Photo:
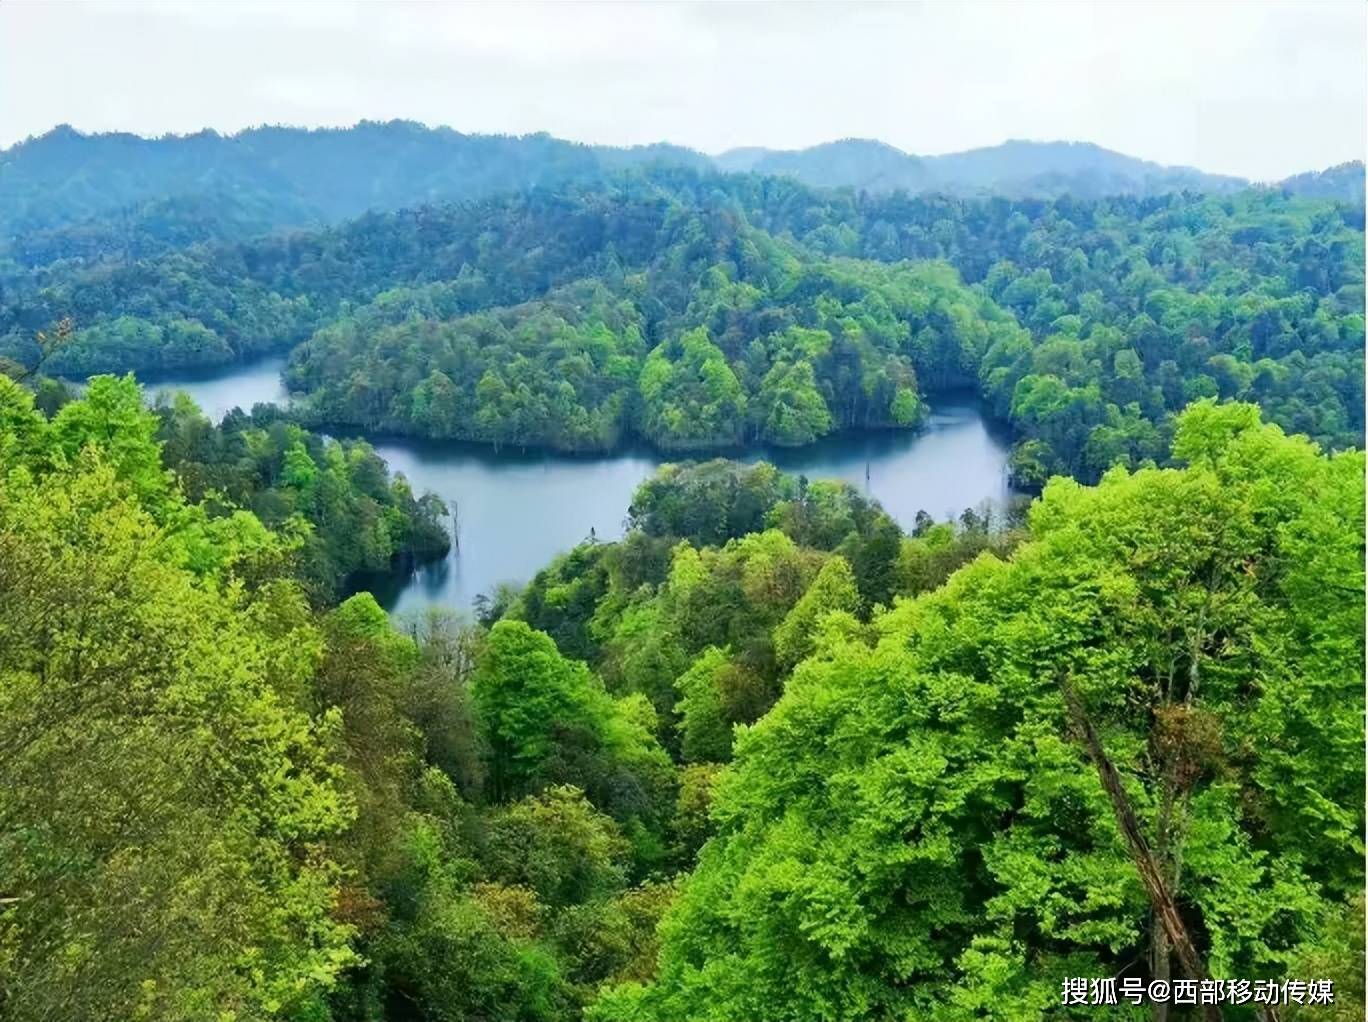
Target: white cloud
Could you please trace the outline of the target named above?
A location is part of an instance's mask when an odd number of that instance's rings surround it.
[[[1087,140],[1150,159],[1266,179],[1362,156],[1365,146],[1368,5],[1345,2],[1112,3],[1055,2],[852,4],[348,4],[340,3],[0,4],[0,145],[67,121],[84,130],[193,131],[208,125],[225,132],[264,122],[343,125],[361,118],[405,117],[468,131],[523,133],[542,130],[578,140],[624,144],[667,140],[714,152],[735,145],[796,147],[845,136],[877,137],[915,153],[939,153],[1018,138]]]

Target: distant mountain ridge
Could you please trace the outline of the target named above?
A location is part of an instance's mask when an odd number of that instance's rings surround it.
[[[0,232],[11,235],[74,223],[118,209],[172,196],[212,194],[234,197],[256,208],[275,205],[280,223],[333,222],[373,210],[387,210],[592,179],[640,164],[662,162],[712,168],[707,156],[668,144],[623,148],[588,146],[541,134],[522,136],[466,135],[449,128],[429,128],[411,121],[363,122],[347,129],[253,128],[228,137],[211,131],[152,139],[124,133],[85,135],[65,125],[0,152]]]
[[[1279,187],[1293,194],[1361,202],[1365,200],[1365,167],[1363,161],[1351,161],[1320,171],[1312,171],[1292,176],[1279,183]]]
[[[797,150],[774,150],[757,147],[728,150],[713,158],[719,169],[795,176],[808,185],[885,192],[901,188],[911,192],[942,192],[956,196],[1054,197],[1067,193],[1083,198],[1188,191],[1220,194],[1256,186],[1282,188],[1294,193],[1362,202],[1364,165],[1358,160],[1319,172],[1307,172],[1267,186],[1236,176],[1207,173],[1192,167],[1165,165],[1133,157],[1086,142],[1043,142],[1012,139],[999,145],[936,156],[912,155],[876,139],[845,139]]]
[[[594,180],[640,166],[661,164],[727,172],[790,176],[809,186],[873,192],[945,193],[956,196],[1054,197],[1068,193],[1082,198],[1187,191],[1221,194],[1251,186],[1245,179],[1146,161],[1088,143],[1011,141],[996,146],[937,156],[917,156],[875,139],[845,139],[797,150],[738,148],[713,156],[668,143],[631,147],[591,145],[559,139],[544,133],[521,136],[479,135],[404,121],[364,121],[350,128],[314,129],[268,126],[224,136],[212,131],[150,139],[126,133],[85,134],[65,125],[0,151],[0,239],[32,235],[154,201],[223,199],[252,212],[240,222],[280,226],[333,222],[371,210],[386,210]],[[1363,164],[1356,163],[1291,177],[1281,185],[1294,193],[1363,201]]]
[[[720,169],[794,176],[806,184],[817,187],[852,187],[857,190],[884,192],[902,189],[913,193],[928,190],[934,179],[923,160],[881,141],[862,139],[844,139],[799,150],[772,150],[757,148],[724,152],[713,159]]]

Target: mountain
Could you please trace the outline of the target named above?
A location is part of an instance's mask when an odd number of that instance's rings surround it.
[[[1312,171],[1289,177],[1278,183],[1277,187],[1288,193],[1310,197],[1338,199],[1342,201],[1363,203],[1365,198],[1365,164],[1361,161],[1350,161],[1318,172]]]
[[[777,151],[761,147],[750,146],[734,148],[714,156],[710,159],[717,168],[726,172],[744,173],[752,171],[758,162]]]
[[[211,131],[152,139],[124,133],[83,134],[65,125],[0,152],[0,236],[14,236],[76,224],[117,210],[174,197],[210,194],[232,198],[276,225],[334,222],[372,210],[390,210],[443,201],[460,201],[511,191],[599,179],[612,172],[658,162],[707,168],[711,162],[702,154],[667,144],[621,148],[583,145],[540,134],[521,136],[475,135],[403,121],[363,122],[347,129],[305,129],[269,125],[226,137]]]
[[[882,141],[863,139],[845,139],[800,150],[782,151],[750,148],[727,151],[714,159],[720,169],[792,176],[813,187],[848,187],[869,192],[885,192],[901,189],[912,192],[929,190],[933,182],[924,161]]]
[[[1194,168],[1167,166],[1125,155],[1087,142],[1038,142],[1014,140],[999,145],[925,159],[939,186],[954,193],[992,193],[1020,197],[1073,193],[1085,198],[1116,194],[1154,194],[1177,191],[1226,192],[1249,186],[1243,178],[1205,173]]]
[[[1066,193],[1090,198],[1119,194],[1154,194],[1177,191],[1227,192],[1248,186],[1249,182],[1240,178],[1208,174],[1188,167],[1170,167],[1121,154],[1089,143],[1009,141],[1001,145],[940,156],[914,156],[878,140],[849,139],[796,150],[735,149],[714,158],[720,169],[790,175],[809,185],[821,187],[847,187],[870,192],[886,192],[901,188],[910,192],[942,192],[955,195],[999,194],[1011,197],[1051,197]]]
[[[109,234],[113,212],[136,219],[163,215],[147,204],[198,202],[234,210],[208,230],[212,240],[242,239],[274,228],[334,223],[365,213],[594,181],[644,165],[788,176],[810,186],[880,193],[944,193],[957,196],[1056,197],[1066,193],[1081,198],[1188,191],[1224,193],[1249,186],[1243,179],[1145,161],[1088,143],[1019,141],[947,155],[918,157],[875,139],[845,139],[797,150],[738,148],[713,156],[668,143],[629,147],[580,144],[541,133],[521,136],[465,134],[452,129],[396,120],[328,130],[265,126],[226,136],[210,131],[151,139],[125,133],[85,134],[65,125],[0,152],[0,247],[36,246],[42,253],[89,251],[92,231]],[[1289,178],[1281,187],[1297,193],[1363,199],[1362,164]],[[33,264],[13,251],[6,254],[26,265]],[[143,245],[156,234],[138,233]]]

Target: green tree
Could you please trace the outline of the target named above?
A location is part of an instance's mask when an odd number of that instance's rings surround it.
[[[85,446],[94,445],[100,448],[120,478],[132,486],[142,500],[149,501],[166,494],[169,488],[157,439],[158,420],[144,407],[141,389],[130,374],[122,378],[100,376],[92,379],[82,399],[63,406],[52,421],[53,445],[64,454],[68,462],[74,461]]]
[[[1006,561],[981,556],[938,589],[875,619],[876,644],[838,633],[794,674],[775,709],[737,738],[734,764],[716,785],[712,813],[718,829],[663,924],[659,979],[614,990],[593,1010],[594,1019],[927,1017],[1067,1015],[1057,994],[1063,976],[1181,975],[1118,822],[1118,798],[1128,804],[1213,976],[1282,975],[1295,961],[1349,961],[1356,932],[1332,929],[1361,890],[1362,765],[1363,455],[1327,455],[1260,422],[1253,407],[1205,404],[1181,417],[1174,451],[1190,468],[1110,472],[1095,489],[1056,479],[1031,514],[1031,537]],[[1121,784],[1107,788],[1062,694],[1068,690]]]
[[[61,423],[67,439],[123,427],[134,436],[110,442],[119,472],[92,450],[39,480],[9,461],[0,475],[0,892],[0,1002],[6,1017],[19,1020],[55,1017],[178,1019],[264,1018],[315,1013],[342,970],[354,961],[347,928],[332,917],[339,875],[322,843],[347,826],[353,811],[330,757],[341,727],[335,712],[311,720],[293,701],[314,668],[320,642],[309,622],[266,624],[261,606],[239,590],[196,578],[165,555],[173,540],[136,502],[138,490],[160,491],[160,471],[140,455],[150,443],[145,423],[130,408],[97,415],[133,387],[110,380],[91,410]]]
[[[700,327],[656,348],[644,363],[639,383],[647,430],[662,447],[682,449],[733,444],[742,440],[746,402],[741,386],[720,349],[709,339],[707,330]]]
[[[519,621],[504,619],[492,626],[471,683],[471,692],[488,748],[490,788],[494,799],[501,801],[536,791],[548,784],[573,784],[589,794],[594,803],[620,819],[647,825],[668,816],[666,800],[672,797],[669,760],[654,738],[657,723],[649,704],[639,696],[614,700],[582,662],[563,659],[550,638]]]
[[[496,815],[489,823],[485,856],[493,877],[506,884],[529,887],[544,906],[560,907],[615,893],[625,886],[630,846],[615,823],[592,807],[578,789],[558,785],[524,799]]]
[[[776,657],[781,665],[790,669],[811,653],[815,643],[816,632],[823,618],[833,612],[841,611],[853,613],[859,608],[860,598],[854,574],[845,559],[835,555],[826,561],[808,589],[792,608],[773,632]]]
[[[818,389],[812,365],[805,360],[792,363],[776,362],[763,379],[759,393],[752,405],[760,438],[783,445],[799,445],[809,443],[830,431],[833,423],[825,402]]]
[[[682,757],[689,762],[724,762],[730,759],[732,740],[732,723],[727,714],[723,689],[723,676],[729,665],[727,652],[712,645],[706,649],[674,683],[681,699],[674,708],[679,717],[680,746]]]

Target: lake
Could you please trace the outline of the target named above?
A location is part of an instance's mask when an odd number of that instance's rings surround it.
[[[184,391],[194,399],[206,416],[217,423],[236,406],[248,412],[255,403],[287,404],[289,398],[281,376],[288,357],[281,355],[219,369],[179,374],[138,374],[149,400],[162,392]]]
[[[556,555],[594,534],[601,540],[620,538],[633,491],[661,464],[672,459],[645,448],[597,457],[500,450],[474,445],[379,438],[371,441],[393,470],[405,474],[416,493],[432,490],[457,511],[459,541],[447,558],[374,585],[376,598],[393,613],[404,614],[435,604],[463,608],[501,582],[525,582]],[[988,424],[978,403],[968,396],[932,398],[929,422],[920,432],[865,432],[833,436],[801,448],[756,448],[737,456],[744,461],[768,460],[789,473],[845,480],[878,500],[901,525],[909,528],[920,509],[941,520],[988,501],[1001,505],[1010,497],[1007,438]],[[158,379],[147,384],[149,393],[173,389],[186,391],[215,422],[233,407],[285,399],[279,375],[285,359],[273,358],[210,375]]]

